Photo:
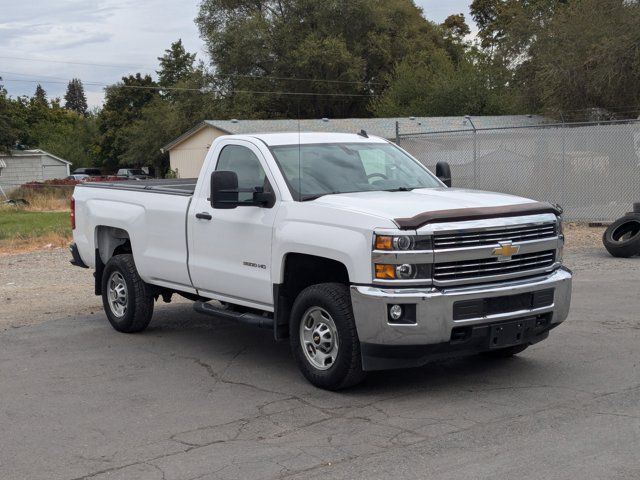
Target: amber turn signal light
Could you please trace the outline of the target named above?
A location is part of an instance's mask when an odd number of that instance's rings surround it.
[[[394,279],[396,278],[395,274],[396,270],[394,265],[386,264],[375,264],[375,279]]]
[[[391,236],[381,236],[379,235],[375,237],[375,249],[378,250],[392,250],[392,243],[393,237]]]

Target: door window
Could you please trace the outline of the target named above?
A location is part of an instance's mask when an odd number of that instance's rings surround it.
[[[264,171],[257,156],[248,148],[240,145],[228,145],[223,148],[220,154],[216,167],[216,171],[231,171],[236,173],[238,178],[238,187],[241,189],[247,188],[252,189],[256,187],[263,187],[267,192],[270,188]],[[251,201],[253,197],[253,192],[239,192],[239,201]]]

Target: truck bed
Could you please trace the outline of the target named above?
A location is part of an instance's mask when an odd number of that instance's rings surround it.
[[[76,185],[79,187],[84,187],[145,192],[185,196],[192,196],[196,186],[197,178],[189,178],[185,179],[161,179],[139,180],[131,180],[112,182],[87,182]]]

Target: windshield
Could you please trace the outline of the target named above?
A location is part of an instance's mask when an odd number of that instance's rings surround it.
[[[409,190],[417,188],[432,188],[442,186],[427,170],[392,144],[384,143],[342,143],[338,144],[324,143],[318,144],[288,145],[271,147],[272,152],[286,180],[294,198],[298,200],[309,200],[326,194],[389,190]]]
[[[143,170],[139,169],[129,169],[128,172],[129,175],[145,175],[145,173]]]

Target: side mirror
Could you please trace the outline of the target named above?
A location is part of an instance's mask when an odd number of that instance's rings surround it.
[[[210,199],[211,206],[215,209],[232,209],[238,207],[238,182],[237,173],[230,171],[215,171],[211,174],[210,185],[211,196]]]
[[[451,187],[452,183],[451,178],[451,170],[450,166],[447,162],[441,161],[436,163],[436,177],[444,183],[447,187]]]
[[[216,171],[211,174],[211,195],[210,199],[211,204],[214,209],[233,209],[239,206],[255,206],[269,208],[274,206],[276,198],[274,193],[269,191],[265,191],[264,187],[244,188],[238,188],[238,182],[237,173],[230,171]],[[239,201],[239,193],[248,193],[252,194],[251,199]]]

